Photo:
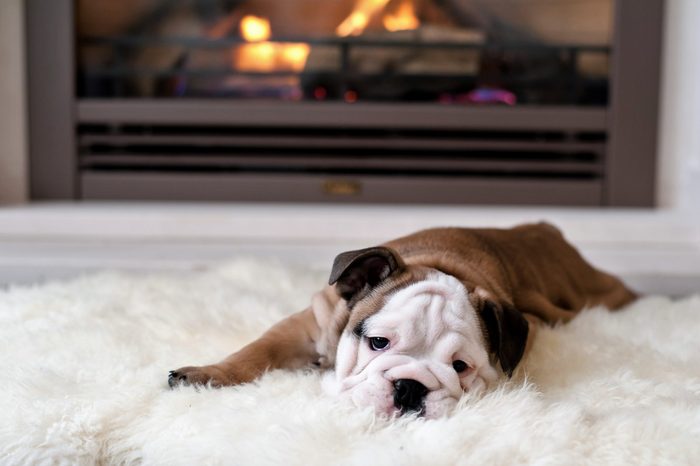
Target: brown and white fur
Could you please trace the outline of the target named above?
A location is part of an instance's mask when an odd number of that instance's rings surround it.
[[[372,406],[380,413],[389,415],[415,411],[431,419],[448,413],[464,391],[482,391],[498,380],[499,370],[509,377],[519,363],[538,323],[568,322],[581,310],[598,304],[615,310],[633,301],[637,296],[615,277],[590,266],[554,226],[543,223],[504,229],[443,228],[426,230],[375,247],[339,254],[334,262],[328,285],[313,296],[310,307],[281,321],[256,340],[217,364],[200,367],[186,367],[170,372],[169,384],[187,383],[220,386],[250,382],[272,368],[296,369],[311,365],[336,369],[324,378],[326,390],[351,399],[359,406]]]

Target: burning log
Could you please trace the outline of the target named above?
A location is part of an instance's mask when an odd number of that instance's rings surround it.
[[[469,46],[482,44],[484,39],[480,31],[444,27],[429,25],[424,25],[414,30],[370,32],[356,38],[348,39],[349,43],[362,44],[362,42],[396,42],[398,46],[374,46],[364,45],[350,46],[351,50],[345,71],[361,74],[384,73],[411,73],[475,75],[478,71],[479,53]],[[304,70],[305,74],[325,71],[339,71],[342,64],[341,49],[336,46],[319,46],[311,48]],[[430,47],[431,43],[449,43],[465,45],[465,49]]]
[[[469,46],[483,44],[484,38],[480,31],[431,25],[423,25],[411,30],[389,31],[373,31],[348,39],[350,51],[344,64],[341,46],[313,46],[310,52],[301,78],[305,96],[314,96],[319,88],[324,88],[323,96],[336,97],[350,87],[362,97],[385,98],[397,98],[407,94],[424,94],[432,99],[441,93],[469,89],[479,71],[480,55],[478,50]],[[379,46],[359,45],[363,42],[396,42],[397,46]],[[430,47],[430,43],[463,44],[464,48]],[[430,76],[443,79],[431,79]]]

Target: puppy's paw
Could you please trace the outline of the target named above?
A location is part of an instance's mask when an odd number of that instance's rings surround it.
[[[197,367],[191,366],[185,367],[169,372],[168,379],[168,385],[172,388],[179,385],[205,385],[209,384],[213,387],[218,387],[236,384],[222,369],[213,365],[208,366],[201,366]]]

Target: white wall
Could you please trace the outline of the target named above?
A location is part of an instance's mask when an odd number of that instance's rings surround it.
[[[700,213],[700,26],[700,0],[666,0],[664,56],[662,79],[660,132],[659,147],[659,168],[658,197],[660,206],[688,212]]]
[[[25,102],[24,29],[23,0],[0,0],[0,162],[0,204],[21,202],[27,199],[28,182],[27,165],[26,116]]]

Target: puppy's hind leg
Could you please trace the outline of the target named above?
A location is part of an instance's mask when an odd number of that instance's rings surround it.
[[[514,306],[520,311],[527,314],[531,314],[537,317],[543,321],[552,324],[559,322],[565,323],[568,322],[576,316],[577,312],[573,310],[565,309],[554,304],[540,293],[530,291],[518,296],[514,297]]]
[[[600,292],[596,295],[595,304],[600,304],[611,310],[617,310],[624,307],[639,298],[638,294],[631,290],[621,281],[614,277],[610,276],[609,282],[610,284],[604,291]]]

